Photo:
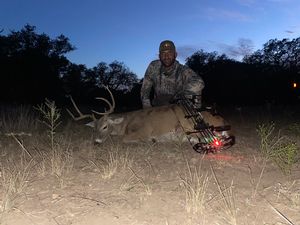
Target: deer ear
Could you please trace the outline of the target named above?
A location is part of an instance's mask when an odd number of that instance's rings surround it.
[[[95,126],[95,121],[92,121],[86,124],[84,125],[94,128]]]
[[[122,117],[118,117],[120,118],[112,119],[108,119],[108,122],[111,124],[116,124],[114,125],[119,124],[122,122],[123,122],[124,118]]]

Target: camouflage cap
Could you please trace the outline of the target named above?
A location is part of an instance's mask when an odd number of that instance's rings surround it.
[[[159,52],[164,51],[170,50],[172,51],[176,51],[176,50],[175,46],[173,42],[169,40],[165,40],[161,42],[159,48]]]

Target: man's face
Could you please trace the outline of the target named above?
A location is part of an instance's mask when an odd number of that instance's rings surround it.
[[[171,50],[164,50],[166,51],[161,51],[159,55],[159,58],[163,65],[168,68],[168,67],[172,66],[175,61],[176,57],[177,57],[177,53],[175,51]]]

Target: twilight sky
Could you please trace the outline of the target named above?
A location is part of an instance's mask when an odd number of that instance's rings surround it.
[[[300,36],[300,0],[169,0],[39,0],[0,0],[0,30],[4,29],[2,34],[6,35],[11,30],[19,31],[26,23],[36,26],[36,33],[44,33],[54,38],[62,34],[68,37],[70,41],[77,49],[67,55],[70,61],[79,64],[85,64],[89,69],[95,66],[100,62],[110,63],[115,60],[122,62],[133,72],[142,78],[149,62],[158,57],[158,47],[160,42],[165,39],[170,39],[174,41],[177,47],[179,61],[184,63],[186,57],[201,49],[208,52],[216,51],[238,59],[247,52],[262,48],[262,45],[271,39],[296,38]]]

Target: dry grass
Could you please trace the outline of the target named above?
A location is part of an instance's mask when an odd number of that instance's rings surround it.
[[[52,150],[44,159],[46,161],[50,162],[51,174],[55,175],[59,181],[60,185],[60,187],[64,187],[65,181],[65,179],[69,173],[73,170],[74,164],[73,152],[70,148],[68,144],[68,146],[59,145],[53,149]]]
[[[15,204],[18,198],[23,194],[25,189],[28,185],[30,175],[33,164],[33,161],[31,160],[24,162],[24,161],[20,164],[17,162],[7,159],[7,161],[6,162],[2,162],[1,169],[1,185],[3,192],[2,199],[1,212],[3,213],[8,211],[15,207]]]
[[[44,174],[44,170],[50,169],[50,173],[56,177],[59,181],[60,187],[64,187],[65,179],[68,173],[72,172],[74,160],[72,148],[71,150],[70,146],[70,142],[65,140],[63,136],[59,138],[56,133],[58,128],[61,123],[61,115],[60,111],[56,106],[54,101],[50,101],[46,99],[44,104],[41,105],[36,108],[41,114],[42,118],[40,121],[42,123],[46,126],[47,130],[46,129],[48,140],[48,147],[47,151],[43,151],[37,150],[38,156],[40,160],[39,165],[39,169]]]
[[[23,132],[30,133],[38,129],[38,121],[36,120],[37,116],[32,107],[26,105],[14,106],[8,105],[10,106],[1,106],[0,109],[0,130],[4,133],[12,133],[10,132],[17,133]]]
[[[90,132],[84,136],[72,137],[72,131],[70,139],[57,131],[55,123],[46,127],[46,132],[37,133],[10,130],[6,136],[1,136],[0,143],[0,172],[1,216],[6,215],[17,216],[22,210],[24,215],[31,218],[33,222],[28,224],[41,224],[56,217],[56,224],[79,224],[83,221],[90,224],[90,217],[96,221],[102,221],[106,220],[107,224],[166,224],[170,225],[181,224],[191,225],[206,224],[243,224],[247,225],[266,224],[299,224],[300,218],[298,212],[300,207],[299,176],[291,170],[291,176],[270,177],[268,173],[276,174],[276,167],[266,159],[255,161],[252,155],[238,162],[217,161],[219,159],[201,159],[201,155],[197,155],[183,145],[181,139],[169,145],[161,145],[157,143],[146,143],[135,145],[123,145],[112,143],[103,146],[94,146],[90,140]],[[49,178],[57,178],[58,185],[49,185]],[[245,143],[238,142],[237,151],[247,143],[248,137],[244,137]],[[278,179],[287,180],[274,191],[273,187],[279,183]],[[251,204],[244,205],[245,199],[251,195]],[[250,183],[247,173],[248,165],[254,166],[250,170]],[[97,173],[92,173],[81,168],[93,169]],[[238,181],[233,184],[232,178],[236,174]],[[185,150],[189,153],[185,157],[181,155]],[[37,209],[37,203],[45,208]],[[18,224],[5,221],[4,224]],[[212,167],[210,174],[209,165],[217,165]],[[225,185],[222,181],[230,180]],[[140,201],[143,197],[148,201]],[[69,187],[64,189],[59,187]]]
[[[281,183],[278,184],[279,188],[277,188],[277,197],[278,201],[282,196],[284,200],[288,200],[292,207],[300,209],[300,180],[294,180],[285,184],[281,184]]]
[[[217,177],[213,168],[212,166],[211,170],[219,192],[219,199],[215,205],[215,210],[220,218],[223,222],[224,224],[237,225],[237,209],[235,203],[235,198],[233,182],[232,180],[231,185],[227,187],[223,185],[222,187]]]
[[[120,191],[124,192],[125,191],[131,191],[132,189],[136,189],[141,188],[146,195],[152,195],[152,191],[150,185],[145,182],[145,179],[138,175],[132,168],[128,167],[131,172],[131,176],[124,181],[123,182],[120,187]]]
[[[183,187],[185,194],[185,207],[188,213],[199,213],[203,214],[204,211],[208,200],[208,186],[210,182],[210,178],[207,173],[202,174],[201,169],[201,165],[197,167],[191,167],[187,160],[186,162],[187,168],[187,173],[184,174],[186,175],[180,175],[181,184]]]
[[[29,183],[29,179],[34,165],[34,160],[31,155],[20,140],[13,136],[22,149],[18,150],[20,154],[16,154],[13,152],[4,152],[5,158],[2,158],[0,165],[1,172],[0,175],[2,194],[1,212],[1,216],[8,212],[15,207],[18,199],[23,195],[25,190]]]
[[[255,198],[258,192],[258,189],[261,183],[262,178],[266,167],[266,163],[267,163],[266,159],[263,160],[263,165],[258,179],[255,182],[255,178],[254,180],[252,170],[250,167],[248,167],[250,176],[250,182],[252,186],[253,190],[253,192],[251,196],[253,198]]]
[[[118,145],[113,145],[108,148],[109,149],[104,149],[104,151],[102,151],[102,155],[98,159],[96,156],[96,152],[93,159],[88,159],[91,168],[93,168],[96,172],[100,174],[101,178],[106,179],[111,179],[116,173],[125,169],[126,169],[131,166],[133,162],[133,158],[129,153],[127,150],[123,151],[121,151]]]

